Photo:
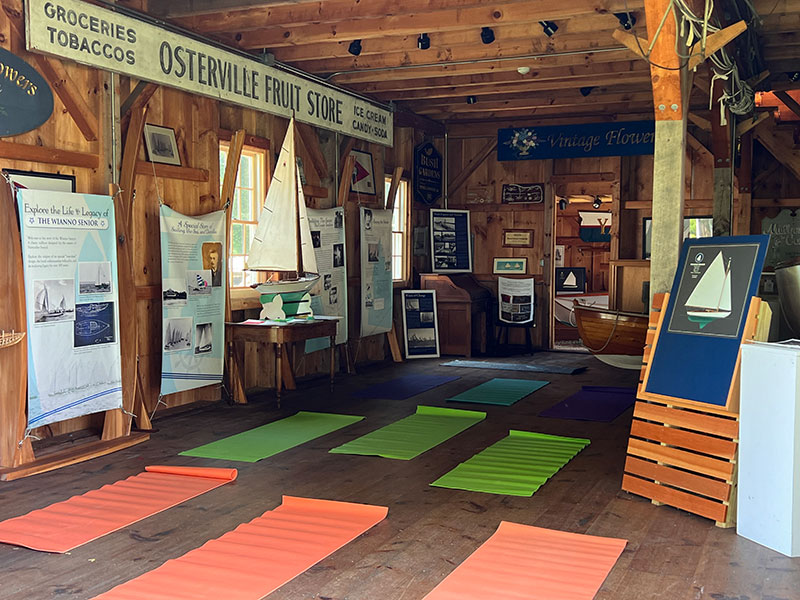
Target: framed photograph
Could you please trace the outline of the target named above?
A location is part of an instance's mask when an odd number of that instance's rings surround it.
[[[555,245],[554,256],[554,267],[564,267],[565,245]]]
[[[369,152],[358,150],[352,150],[351,154],[355,159],[354,169],[352,175],[350,191],[355,193],[359,193],[372,195],[376,194],[375,180],[372,156]]]
[[[503,229],[503,247],[525,247],[529,248],[533,247],[534,234],[534,230],[530,229]]]
[[[586,293],[586,269],[583,267],[574,267],[558,268],[555,269],[555,281],[556,293]]]
[[[438,319],[436,305],[436,290],[402,290],[402,308],[406,358],[438,358],[440,354],[438,332]]]
[[[505,258],[498,258],[496,256],[493,260],[493,274],[527,274],[527,258],[519,258],[515,257]]]
[[[172,165],[181,166],[181,162],[176,140],[174,130],[170,128],[149,124],[145,124],[143,129],[145,138],[148,160],[155,163],[160,163]]]
[[[76,192],[76,180],[75,176],[40,172],[11,169],[3,169],[3,171],[14,185],[19,188],[36,189],[53,191]]]
[[[432,252],[432,271],[436,273],[463,273],[472,271],[472,242],[470,232],[470,225],[469,210],[430,209],[430,237]]]

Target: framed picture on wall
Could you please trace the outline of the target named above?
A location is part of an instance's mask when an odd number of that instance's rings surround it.
[[[371,153],[359,150],[352,150],[351,154],[355,159],[354,167],[351,180],[351,192],[372,195],[376,195],[375,179],[373,161]]]
[[[181,166],[181,162],[176,140],[174,130],[168,127],[164,127],[150,124],[145,124],[143,129],[148,158],[150,162]]]
[[[529,248],[533,247],[534,237],[534,230],[530,229],[504,229],[502,241],[504,247],[524,247]]]
[[[564,267],[555,269],[555,275],[556,293],[585,293],[586,289],[586,269],[583,267]]]
[[[51,191],[76,192],[76,180],[75,176],[40,172],[11,169],[3,169],[11,183],[21,188],[47,190]]]
[[[472,236],[471,238],[469,211],[463,210],[430,209],[430,230],[432,254],[432,272],[437,273],[460,273],[472,271]]]
[[[527,274],[527,258],[525,257],[521,258],[517,257],[501,258],[494,257],[493,262],[493,274]]]
[[[438,331],[438,322],[435,290],[402,290],[402,308],[406,359],[440,357]]]
[[[565,245],[555,245],[554,254],[554,267],[564,267]]]

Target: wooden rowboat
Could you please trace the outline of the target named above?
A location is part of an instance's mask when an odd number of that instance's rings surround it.
[[[612,366],[637,370],[641,368],[642,358],[648,327],[648,315],[587,306],[576,303],[573,308],[578,331],[584,346],[598,359]]]

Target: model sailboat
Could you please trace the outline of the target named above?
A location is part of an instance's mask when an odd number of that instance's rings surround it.
[[[725,266],[721,250],[701,278],[685,303],[687,311],[687,316],[690,321],[699,323],[701,329],[711,322],[720,319],[728,317],[731,313],[731,291],[730,258]]]
[[[278,275],[285,273],[291,277],[257,284],[252,286],[261,293],[262,319],[284,319],[288,317],[312,315],[309,291],[318,281],[319,277],[302,187],[298,171],[295,147],[295,126],[292,118],[281,148],[274,174],[261,211],[248,256],[248,270],[268,271]]]

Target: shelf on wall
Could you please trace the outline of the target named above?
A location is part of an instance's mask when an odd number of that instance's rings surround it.
[[[136,163],[135,173],[138,175],[153,176],[154,170],[157,177],[189,181],[202,182],[209,182],[209,170],[156,163],[141,160]]]

